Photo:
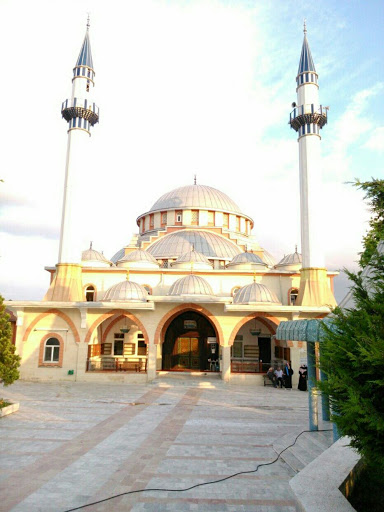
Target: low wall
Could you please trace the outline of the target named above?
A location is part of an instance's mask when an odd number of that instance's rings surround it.
[[[345,497],[343,493],[350,488],[356,474],[359,470],[360,462],[360,456],[349,447],[349,438],[345,437],[340,439],[309,464],[290,481],[290,485],[297,501],[297,510],[301,512],[353,512],[355,510]]]

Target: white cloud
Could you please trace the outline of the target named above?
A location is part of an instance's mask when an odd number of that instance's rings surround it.
[[[374,130],[372,134],[363,146],[363,147],[374,151],[380,153],[384,152],[384,125],[383,127],[379,127]]]

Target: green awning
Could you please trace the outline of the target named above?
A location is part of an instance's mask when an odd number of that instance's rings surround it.
[[[286,341],[300,341],[315,342],[322,341],[324,334],[322,327],[322,323],[326,323],[328,327],[331,327],[332,322],[332,318],[328,318],[324,319],[299,320],[293,321],[285,321],[280,323],[277,329],[276,335],[276,339]]]

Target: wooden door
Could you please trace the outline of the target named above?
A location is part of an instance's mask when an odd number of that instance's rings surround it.
[[[199,339],[196,337],[190,337],[184,336],[176,339],[172,355],[172,369],[176,369],[185,370],[191,369],[200,370],[199,344]]]

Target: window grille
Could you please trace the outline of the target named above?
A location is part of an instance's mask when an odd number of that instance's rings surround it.
[[[198,225],[199,221],[199,211],[197,210],[192,210],[191,219],[191,224],[196,225]]]

